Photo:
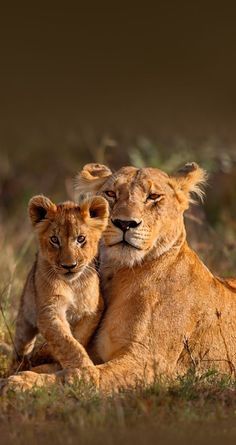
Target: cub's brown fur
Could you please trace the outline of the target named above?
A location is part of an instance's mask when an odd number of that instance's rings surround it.
[[[28,209],[30,218],[39,242],[39,252],[27,279],[22,296],[16,324],[15,343],[18,363],[24,357],[29,355],[33,348],[37,333],[41,333],[47,341],[52,354],[62,367],[76,367],[81,365],[78,342],[86,346],[100,319],[103,307],[103,302],[99,289],[99,280],[94,265],[94,259],[97,253],[98,245],[101,235],[107,224],[108,214],[108,206],[106,200],[101,197],[91,197],[85,195],[78,203],[68,202],[57,205],[44,196],[35,196],[30,200]]]

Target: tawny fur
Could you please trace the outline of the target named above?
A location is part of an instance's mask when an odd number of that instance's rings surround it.
[[[17,354],[14,360],[14,368],[18,367],[20,362],[32,352],[37,333],[40,332],[47,341],[50,352],[62,367],[79,367],[86,364],[80,353],[80,344],[86,347],[99,322],[103,308],[103,300],[100,294],[99,285],[99,279],[94,264],[100,238],[107,224],[108,214],[108,206],[106,200],[100,197],[83,196],[77,204],[71,202],[55,205],[47,198],[43,196],[36,196],[29,201],[29,214],[39,242],[39,252],[27,279],[21,299],[16,325],[16,330],[14,342]],[[74,265],[71,269],[67,266]]]
[[[192,367],[200,373],[212,368],[235,376],[236,356],[236,280],[222,280],[214,276],[187,244],[183,216],[192,194],[202,194],[200,186],[206,174],[195,164],[189,164],[175,176],[170,176],[157,169],[126,167],[113,174],[106,167],[90,164],[85,166],[78,178],[78,187],[80,191],[85,187],[107,199],[110,205],[110,219],[107,229],[104,233],[101,255],[101,271],[103,288],[107,306],[102,322],[97,334],[96,349],[102,363],[96,367],[92,361],[81,369],[67,370],[50,374],[37,374],[33,372],[26,372],[11,378],[7,381],[6,387],[26,389],[36,385],[47,385],[57,382],[71,381],[81,377],[93,382],[101,391],[109,392],[125,387],[133,387],[140,382],[151,384],[155,377],[160,375],[173,377],[184,374]],[[136,221],[138,227],[131,227],[125,234],[113,223],[115,219]],[[89,359],[86,351],[81,347],[78,357],[81,362]]]

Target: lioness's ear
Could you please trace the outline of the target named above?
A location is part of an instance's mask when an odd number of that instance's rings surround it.
[[[81,195],[78,201],[81,216],[84,221],[91,226],[100,230],[104,230],[108,222],[109,210],[108,202],[102,197],[98,196],[93,197],[88,194],[86,195]]]
[[[110,169],[106,166],[101,164],[90,163],[85,165],[82,170],[77,176],[75,180],[75,191],[77,194],[85,192],[89,192],[96,193],[100,189],[107,179],[112,173]]]
[[[173,181],[177,195],[179,199],[186,203],[185,208],[187,208],[189,202],[194,202],[192,195],[194,195],[202,200],[203,200],[204,196],[204,192],[203,187],[205,185],[207,178],[207,173],[195,163],[186,163],[182,168],[178,170],[177,174],[170,179]]]
[[[40,222],[45,219],[49,211],[50,212],[56,212],[57,207],[52,202],[50,199],[42,195],[37,195],[30,199],[28,206],[28,211],[31,221],[32,225],[35,226]]]

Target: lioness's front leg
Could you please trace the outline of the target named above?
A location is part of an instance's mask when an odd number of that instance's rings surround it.
[[[107,394],[123,388],[133,388],[141,384],[149,384],[155,379],[155,368],[154,364],[148,363],[145,364],[145,359],[129,351],[121,356],[104,364],[96,366],[92,364],[88,366],[77,369],[67,369],[51,374],[37,374],[33,372],[23,372],[16,376],[11,377],[3,382],[5,390],[9,389],[20,390],[30,389],[35,386],[49,386],[56,383],[63,383],[72,384],[79,380],[91,384],[97,389]],[[88,358],[85,350],[81,346],[81,353],[83,356],[80,361],[85,363]]]

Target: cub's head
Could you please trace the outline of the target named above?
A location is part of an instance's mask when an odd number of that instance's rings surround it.
[[[108,219],[108,206],[107,201],[103,198],[98,196],[84,195],[79,198],[78,203],[66,202],[57,205],[45,196],[40,195],[32,198],[29,202],[28,211],[33,226],[37,234],[40,247],[40,253],[49,264],[52,270],[67,280],[72,280],[78,277],[89,265],[97,253],[98,245],[102,233],[106,227]]]
[[[109,202],[110,210],[110,217],[108,225],[103,237],[106,247],[105,256],[114,263],[132,267],[136,263],[140,263],[151,252],[157,257],[172,247],[184,231],[183,222],[183,213],[187,209],[194,194],[201,198],[203,194],[201,187],[205,180],[206,174],[196,163],[187,164],[174,176],[170,176],[158,169],[146,168],[124,167],[113,174],[107,167],[99,164],[87,164],[78,175],[76,184],[78,191],[88,190],[105,198]]]

